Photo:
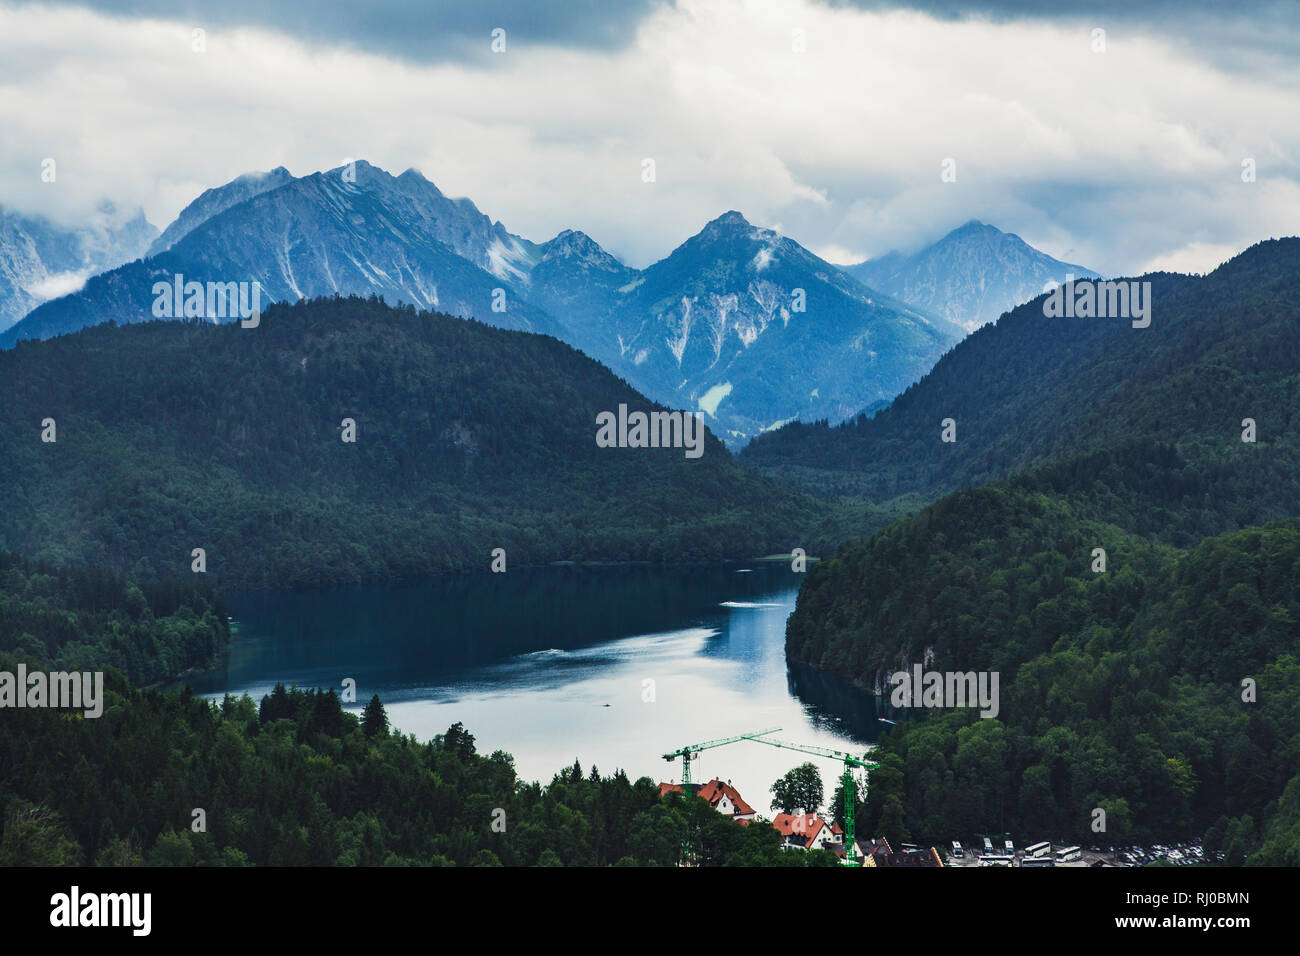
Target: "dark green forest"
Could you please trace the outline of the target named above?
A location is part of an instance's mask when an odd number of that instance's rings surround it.
[[[598,363],[554,339],[358,298],[336,298],[269,308],[257,328],[178,321],[95,327],[45,342],[25,342],[0,355],[6,401],[0,408],[0,549],[61,564],[95,564],[144,580],[167,580],[190,573],[192,549],[204,548],[208,575],[226,587],[292,586],[388,579],[488,567],[493,548],[504,548],[512,567],[562,560],[692,561],[789,551],[822,504],[777,487],[740,466],[710,433],[703,456],[687,460],[682,449],[597,448],[595,418],[602,410],[659,409]],[[356,422],[356,443],[341,441],[343,419]],[[54,419],[56,442],[41,441],[44,420]]]
[[[960,835],[1008,830],[1019,839],[1107,844],[1202,838],[1230,864],[1300,865],[1300,615],[1300,519],[1211,538],[1186,554],[1143,542],[1117,529],[1077,517],[1062,503],[999,488],[960,493],[819,565],[804,586],[786,635],[789,656],[888,690],[888,674],[935,654],[927,669],[999,672],[1001,704],[997,719],[981,719],[974,710],[930,711],[927,718],[901,722],[880,743],[881,770],[872,773],[866,820],[892,839],[939,843]],[[1093,547],[1107,549],[1107,571],[1091,571]],[[1105,835],[1091,831],[1093,809],[1107,810]],[[1254,702],[1242,700],[1247,677],[1256,683]]]
[[[0,552],[0,651],[44,661],[54,670],[120,670],[133,682],[144,685],[165,681],[192,669],[211,665],[225,649],[231,635],[223,596],[205,584],[201,575],[170,582],[131,582],[105,568],[93,566],[57,567]]]
[[[109,672],[104,713],[97,720],[46,709],[9,711],[0,725],[0,866],[60,865],[139,866],[672,866],[686,856],[698,866],[834,866],[836,857],[826,851],[782,852],[779,832],[762,822],[744,828],[701,801],[672,794],[660,800],[655,782],[573,764],[544,785],[518,780],[509,753],[478,754],[472,734],[458,724],[426,743],[389,731],[381,702],[374,697],[360,717],[345,711],[334,692],[278,687],[258,704],[247,696],[210,703],[187,692],[170,694],[133,690],[118,672]],[[16,659],[0,652],[0,670],[14,670]]]
[[[931,656],[929,670],[999,672],[1002,703],[998,717],[984,720],[973,710],[931,710],[885,735],[866,810],[868,821],[893,839],[931,841],[1004,829],[1023,839],[1103,844],[1201,839],[1228,864],[1300,864],[1300,507],[1300,239],[1261,243],[1204,278],[1153,276],[1152,327],[1132,330],[1125,320],[1046,320],[1035,301],[969,337],[891,407],[842,427],[794,426],[755,442],[741,457],[768,474],[839,500],[836,507],[878,517],[880,531],[811,568],[786,631],[789,657],[889,693],[888,675]],[[939,442],[943,417],[959,422],[956,443]],[[1091,829],[1095,808],[1106,810],[1106,832]],[[1256,442],[1242,441],[1246,418],[1255,420]],[[1106,553],[1105,572],[1093,568],[1098,547]]]

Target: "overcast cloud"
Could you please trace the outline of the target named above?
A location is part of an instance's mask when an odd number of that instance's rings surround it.
[[[159,229],[201,191],[246,171],[285,165],[297,176],[362,157],[395,173],[415,166],[450,195],[465,195],[513,231],[542,242],[564,228],[580,228],[635,266],[659,259],[708,220],[733,207],[839,263],[919,245],[972,217],[993,223],[1052,254],[1111,274],[1163,268],[1203,271],[1262,238],[1300,233],[1300,68],[1295,55],[1298,28],[1265,3],[1235,21],[1161,5],[1141,18],[1111,4],[1111,12],[1053,14],[1039,4],[875,4],[800,0],[486,4],[355,4],[293,17],[294,5],[197,4],[185,18],[144,0],[83,7],[0,5],[0,205],[69,219],[104,197],[143,208]],[[506,52],[491,53],[491,27],[506,29]],[[58,161],[57,183],[41,183],[41,161]],[[956,160],[957,182],[941,182],[941,163]],[[656,162],[657,182],[641,182],[644,158]],[[1242,161],[1255,160],[1257,182],[1242,183]],[[206,29],[206,51],[192,51],[193,28]],[[1106,29],[1106,52],[1093,52],[1096,28]],[[796,29],[806,38],[806,52],[793,49]]]

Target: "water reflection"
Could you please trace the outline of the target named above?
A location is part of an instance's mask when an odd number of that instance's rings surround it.
[[[785,740],[862,753],[883,729],[873,695],[800,665],[786,666],[783,630],[802,578],[783,564],[713,566],[563,567],[437,578],[416,582],[291,592],[259,592],[231,595],[228,603],[239,630],[224,668],[190,682],[198,693],[267,693],[276,682],[337,688],[347,676],[357,680],[358,706],[379,692],[395,727],[427,739],[459,719],[476,735],[482,749],[511,751],[522,776],[544,780],[572,762],[675,780],[681,767],[665,765],[659,756],[688,743],[779,725]],[[750,789],[753,805],[767,812],[765,793],[772,780],[798,762],[799,755],[748,743],[702,754],[694,775],[717,775]],[[829,782],[839,769],[828,762],[820,768]]]

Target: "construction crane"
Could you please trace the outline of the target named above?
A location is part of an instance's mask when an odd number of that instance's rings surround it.
[[[853,768],[877,769],[879,765],[856,757],[848,753],[822,747],[789,743],[775,740],[761,739],[759,735],[751,735],[746,739],[752,739],[757,742],[780,748],[842,761],[844,765],[842,780],[845,800],[844,816],[845,842],[844,866],[857,866],[854,856],[855,852],[855,825],[854,820],[857,789],[853,774]]]
[[[683,747],[674,752],[663,755],[663,759],[670,762],[680,756],[682,760],[682,786],[684,794],[688,796],[692,794],[690,774],[690,762],[698,752],[744,740],[757,739],[765,735],[777,732],[782,728],[772,728],[762,731],[713,740]]]

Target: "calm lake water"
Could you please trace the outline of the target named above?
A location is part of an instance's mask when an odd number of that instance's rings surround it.
[[[277,683],[339,688],[349,676],[357,682],[357,710],[378,692],[395,727],[425,740],[459,720],[476,736],[479,752],[509,751],[522,778],[546,781],[576,758],[606,774],[621,767],[633,778],[680,781],[681,759],[667,764],[661,756],[684,745],[774,727],[783,728],[777,739],[863,753],[879,733],[875,698],[837,679],[785,663],[784,630],[801,578],[783,562],[747,565],[575,567],[511,570],[506,573],[440,577],[417,582],[298,591],[265,591],[229,595],[228,604],[236,629],[226,669],[190,681],[196,692],[211,696],[248,693],[259,699]],[[692,765],[693,780],[729,779],[758,811],[768,813],[771,781],[808,758],[819,765],[829,801],[842,765],[746,741],[703,752]]]

